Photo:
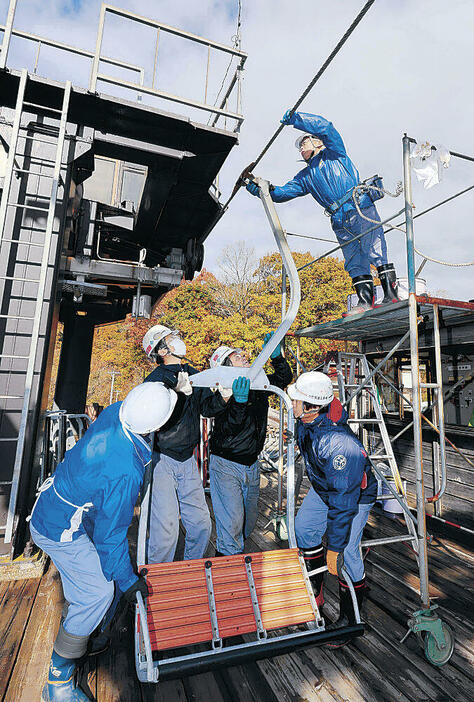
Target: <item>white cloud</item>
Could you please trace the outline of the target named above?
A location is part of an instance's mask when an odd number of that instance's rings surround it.
[[[416,0],[378,0],[300,108],[329,117],[341,133],[349,153],[363,177],[379,172],[390,190],[402,176],[401,137],[405,131],[414,137],[442,143],[452,150],[474,154],[472,131],[474,102],[469,71],[473,59],[472,28],[474,9],[470,0]],[[257,155],[277,127],[281,114],[294,103],[363,5],[362,0],[292,0],[243,0],[243,49],[249,53],[243,84],[243,105],[246,118],[238,145],[225,165],[219,183],[227,197],[239,172]],[[120,0],[119,6],[229,45],[235,30],[237,0],[161,0],[158,4],[143,0]],[[94,50],[100,0],[83,0],[77,13],[64,11],[72,4],[55,0],[23,0],[18,5],[17,27]],[[415,222],[415,242],[421,250],[447,261],[474,260],[472,225],[473,196],[472,192]],[[241,191],[207,241],[205,266],[214,270],[221,247],[235,240],[248,239],[260,254],[274,247],[270,230],[258,200]],[[206,52],[190,53],[162,45],[157,83],[169,88],[176,81],[193,96],[202,95]],[[109,24],[103,47],[109,55],[147,66],[147,81],[151,78],[154,49],[154,31],[123,24],[118,29]],[[309,196],[278,207],[285,229],[329,238],[332,234],[328,218]],[[287,181],[300,167],[294,147],[295,130],[287,127],[257,168],[257,173],[278,185]],[[474,182],[474,164],[454,159],[443,183],[427,192],[414,183],[415,211],[420,211]],[[423,272],[431,290],[445,288],[451,297],[472,298],[472,268],[449,268],[427,263]],[[51,53],[45,52],[39,73],[87,84],[88,62],[74,62],[67,55],[60,61]],[[400,272],[406,269],[405,241],[402,233],[387,234],[390,254]],[[11,49],[15,65],[34,61],[34,51],[16,40]],[[329,246],[292,238],[290,246],[319,255]],[[383,199],[378,211],[384,218],[403,206],[402,200]],[[226,61],[213,63],[216,72],[209,85],[210,94],[216,93]],[[166,102],[166,110],[183,112],[179,107]],[[102,92],[111,92],[111,87],[101,86]],[[67,75],[74,64],[74,75]]]

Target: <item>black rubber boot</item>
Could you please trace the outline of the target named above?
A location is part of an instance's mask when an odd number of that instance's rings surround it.
[[[349,588],[346,583],[339,579],[339,586],[340,608],[338,620],[325,628],[328,630],[332,630],[353,625],[356,623],[352,599]],[[365,577],[360,581],[354,581],[353,584],[360,613],[365,594],[366,586]],[[350,640],[335,640],[327,644],[330,647],[337,648],[349,643]]]
[[[364,312],[372,308],[374,301],[374,289],[373,280],[371,275],[361,275],[363,276],[358,276],[352,279],[353,285],[358,296],[359,303],[356,307],[341,315],[344,317],[350,316]]]
[[[377,270],[384,294],[384,297],[381,304],[382,304],[399,302],[396,272],[392,263],[388,263],[377,267]]]
[[[316,547],[307,549],[300,549],[308,572],[319,568],[325,565],[324,549],[322,545]],[[324,573],[320,573],[310,576],[310,580],[318,607],[320,610],[324,602],[323,583]]]

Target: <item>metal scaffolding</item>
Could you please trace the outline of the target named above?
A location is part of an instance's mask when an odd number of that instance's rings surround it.
[[[401,504],[408,524],[412,523],[416,527],[411,542],[416,553],[419,572],[421,608],[408,621],[408,633],[415,632],[424,647],[427,658],[436,665],[442,665],[450,659],[454,644],[454,637],[448,626],[439,618],[430,599],[426,519],[426,504],[439,502],[446,488],[446,443],[444,415],[444,399],[441,361],[440,310],[443,310],[443,324],[456,326],[474,318],[474,303],[449,300],[416,294],[416,280],[413,203],[410,158],[410,144],[416,141],[405,134],[403,141],[404,204],[408,284],[408,299],[349,317],[295,331],[298,344],[296,356],[300,367],[300,338],[322,338],[338,340],[364,342],[382,337],[398,338],[377,366],[369,364],[364,354],[340,354],[340,356],[362,356],[370,375],[362,375],[359,386],[345,404],[349,406],[378,374],[413,410],[413,420],[395,439],[412,426],[415,452],[416,492],[416,519],[412,517],[406,499],[406,495],[401,485],[396,492],[390,485],[390,490]],[[422,427],[424,419],[438,435],[440,479],[432,497],[426,498],[423,469]],[[410,399],[392,383],[381,371],[392,356],[409,338],[409,347],[412,391]],[[420,375],[419,323],[429,327],[432,332],[435,362],[435,382],[422,382]],[[434,408],[433,423],[422,412],[421,391],[429,391],[434,398],[429,408]],[[335,247],[298,270],[302,270],[342,247]],[[397,536],[375,541],[371,544],[397,542],[403,538]],[[378,456],[383,457],[379,452],[371,457],[374,471],[380,479],[386,481],[372,461]],[[452,152],[454,157],[472,161],[472,157]],[[473,189],[471,185],[453,197]],[[398,213],[385,222],[398,217]],[[354,423],[367,421],[356,419]]]

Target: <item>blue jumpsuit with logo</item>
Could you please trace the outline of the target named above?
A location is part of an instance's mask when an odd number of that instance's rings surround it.
[[[377,485],[363,446],[347,424],[348,416],[338,399],[334,399],[325,412],[321,413],[312,423],[297,422],[296,438],[312,486],[298,511],[295,524],[297,543],[300,548],[309,549],[320,545],[322,538],[326,532],[328,550],[344,553],[345,564],[352,581],[361,581],[364,575],[364,567],[360,552],[360,541],[371,508],[376,499]]]
[[[137,576],[131,564],[127,535],[147,465],[151,463],[151,448],[143,437],[124,430],[119,418],[120,401],[106,408],[72,449],[68,451],[52,477],[45,481],[32,513],[30,527],[33,541],[50,556],[60,573],[65,599],[70,604],[63,626],[68,633],[84,637],[93,632],[107,611],[114,597],[114,581],[123,593],[136,582]]]
[[[343,197],[347,192],[360,183],[359,174],[355,166],[347,154],[342,138],[331,122],[321,116],[295,112],[291,118],[291,124],[297,129],[317,137],[323,142],[325,148],[310,159],[306,167],[297,173],[294,178],[284,185],[275,187],[271,193],[272,200],[278,203],[309,194],[325,209]],[[387,250],[383,228],[379,227],[357,240],[346,245],[342,250],[345,261],[345,268],[352,278],[370,274],[370,264],[377,266],[387,264]],[[339,243],[344,244],[363,232],[373,228],[374,224],[360,217],[352,199],[340,207],[331,217],[331,224]],[[373,220],[380,221],[376,208],[367,194],[360,196],[359,206],[364,215]]]

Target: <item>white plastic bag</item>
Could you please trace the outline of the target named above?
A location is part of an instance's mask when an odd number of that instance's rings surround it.
[[[451,156],[449,152],[443,145],[439,144],[435,145],[435,149],[432,149],[432,145],[426,141],[426,142],[414,144],[411,150],[410,157],[413,161],[412,164],[414,172],[419,182],[422,182],[424,188],[428,189],[439,183],[442,179],[443,170],[449,167]]]

